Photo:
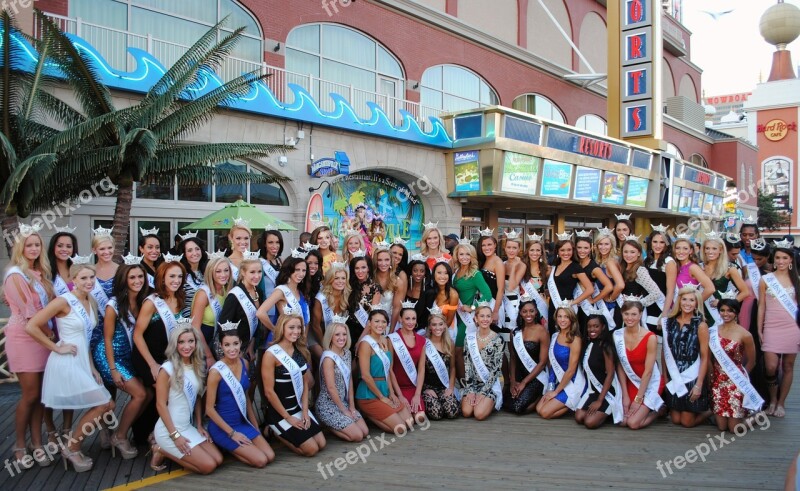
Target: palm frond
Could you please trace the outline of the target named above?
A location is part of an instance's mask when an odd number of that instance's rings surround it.
[[[176,145],[158,150],[157,157],[148,169],[148,174],[153,173],[175,172],[188,167],[214,164],[233,159],[266,157],[287,150],[287,147],[281,145],[246,143],[213,143],[209,144],[185,145]]]
[[[11,173],[10,177],[3,186],[0,192],[0,203],[8,204],[16,198],[18,205],[24,205],[24,202],[19,199],[18,194],[21,188],[35,194],[42,184],[35,179],[26,178],[31,170],[40,167],[48,167],[54,164],[56,160],[56,154],[50,153],[33,156],[26,159],[15,167]],[[31,200],[28,194],[26,199]]]
[[[8,163],[6,167],[10,170],[14,168],[17,161],[17,157],[15,149],[13,144],[4,133],[0,133],[0,156]]]
[[[188,168],[177,172],[177,179],[178,185],[190,185],[194,186],[212,183],[219,185],[241,184],[249,182],[270,184],[291,181],[286,177],[260,173],[232,170],[211,166],[196,167]]]

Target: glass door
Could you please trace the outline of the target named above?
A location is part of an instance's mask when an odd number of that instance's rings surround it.
[[[401,117],[397,110],[397,85],[396,81],[391,79],[380,77],[379,86],[380,84],[380,92],[382,101],[375,101],[380,103],[390,121],[394,124],[399,124],[401,121]]]

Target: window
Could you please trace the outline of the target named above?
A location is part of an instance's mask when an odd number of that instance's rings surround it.
[[[565,117],[558,107],[550,100],[542,95],[530,93],[521,95],[514,100],[512,104],[512,108],[518,110],[560,123],[565,123]]]
[[[680,151],[675,145],[671,143],[667,143],[666,149],[666,153],[667,153],[671,154],[679,159],[683,159],[682,153]]]
[[[491,105],[499,104],[499,99],[496,93],[483,78],[473,72],[459,66],[451,65],[438,65],[425,70],[420,83],[421,105],[446,112],[456,111]]]
[[[701,155],[696,153],[691,156],[689,160],[693,163],[704,168],[708,168],[708,164],[704,157]]]
[[[607,135],[607,123],[601,117],[591,114],[587,114],[578,118],[575,125],[578,128],[601,135]]]

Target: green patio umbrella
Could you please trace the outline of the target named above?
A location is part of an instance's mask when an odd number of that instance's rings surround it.
[[[182,227],[182,230],[221,230],[231,228],[235,219],[243,219],[247,221],[249,228],[257,230],[270,230],[293,231],[297,230],[295,227],[260,210],[255,206],[240,199],[219,210],[193,223]]]

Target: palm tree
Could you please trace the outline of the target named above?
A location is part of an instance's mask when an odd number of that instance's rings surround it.
[[[87,118],[97,129],[79,144],[83,149],[60,161],[32,161],[14,168],[0,198],[5,203],[16,200],[26,205],[25,211],[42,206],[41,197],[24,191],[77,180],[83,189],[107,176],[117,188],[113,225],[116,252],[121,255],[128,235],[134,181],[172,185],[177,176],[177,184],[230,184],[247,182],[264,183],[282,182],[289,179],[269,175],[213,168],[213,164],[231,159],[264,157],[290,149],[282,145],[250,143],[189,144],[183,139],[210,121],[220,109],[250,92],[254,83],[267,77],[257,72],[247,73],[201,96],[193,98],[189,89],[199,87],[211,71],[218,68],[240,39],[243,28],[236,29],[218,41],[218,34],[225,19],[210,29],[179,59],[136,105],[123,109],[115,108],[108,88],[101,83],[94,70],[93,60],[79,51],[48,17],[37,11],[43,30],[43,39],[51,39],[50,56],[62,70],[65,80],[73,90]]]

